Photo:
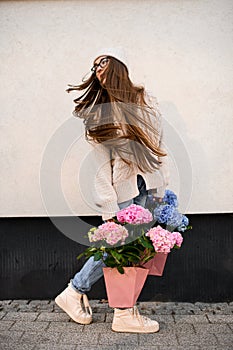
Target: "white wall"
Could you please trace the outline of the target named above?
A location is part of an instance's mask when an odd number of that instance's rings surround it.
[[[233,207],[232,184],[233,173],[232,150],[232,113],[233,109],[232,98],[233,87],[232,70],[233,49],[232,42],[233,16],[233,4],[231,0],[204,0],[116,1],[0,1],[0,53],[1,67],[0,72],[1,90],[0,95],[1,117],[1,184],[0,215],[4,217],[86,214],[94,214],[81,197],[77,179],[77,172],[80,165],[83,143],[79,137],[82,133],[82,124],[72,116],[74,94],[66,94],[67,83],[79,83],[92,64],[96,51],[101,47],[123,46],[127,50],[132,81],[143,85],[157,96],[163,113],[166,142],[170,157],[171,182],[170,186],[179,196],[181,207],[186,213],[211,213],[232,212]],[[59,204],[60,194],[56,196],[51,187],[55,178],[60,184],[60,176],[62,191],[70,210]],[[55,156],[65,154],[62,164],[53,162]],[[48,209],[45,198],[48,194],[51,202]],[[48,184],[43,182],[47,176]]]

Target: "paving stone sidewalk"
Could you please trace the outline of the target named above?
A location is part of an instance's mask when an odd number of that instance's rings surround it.
[[[113,311],[106,302],[97,300],[90,301],[93,311],[93,323],[85,326],[76,323],[54,303],[54,300],[2,300],[0,304],[0,350],[7,350],[107,350],[206,350],[233,350],[233,303],[218,303],[214,304],[200,303],[146,302],[139,302],[138,306],[141,313],[157,320],[160,324],[160,332],[152,334],[140,334],[118,333],[111,331],[111,324],[113,316]]]

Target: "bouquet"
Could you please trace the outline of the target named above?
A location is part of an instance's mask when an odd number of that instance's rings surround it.
[[[154,218],[162,227],[166,228],[170,231],[176,230],[179,232],[183,232],[187,230],[192,228],[192,226],[189,226],[189,219],[178,211],[178,202],[176,194],[170,190],[166,190],[165,195],[162,200],[162,202],[158,206],[153,200],[153,196],[151,195],[148,196],[148,205],[153,213]]]
[[[102,259],[107,267],[117,268],[120,273],[124,273],[123,267],[136,266],[140,266],[152,259],[157,252],[168,253],[174,248],[180,248],[183,241],[183,237],[179,231],[183,232],[192,227],[188,225],[188,218],[177,211],[178,204],[176,195],[171,190],[167,190],[161,204],[154,207],[150,207],[150,210],[135,204],[132,204],[128,207],[119,211],[113,221],[106,222],[99,226],[91,228],[87,235],[91,246],[78,256],[78,259],[84,256],[87,258],[93,256],[96,261]],[[159,225],[153,227],[158,221]],[[176,228],[176,232],[172,231]]]

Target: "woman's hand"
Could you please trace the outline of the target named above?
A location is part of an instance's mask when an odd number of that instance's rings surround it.
[[[150,197],[152,202],[155,203],[162,203],[163,199],[162,197],[156,197],[155,195],[151,195],[151,197]]]

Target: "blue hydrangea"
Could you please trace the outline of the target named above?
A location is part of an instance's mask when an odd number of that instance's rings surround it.
[[[159,222],[157,223],[165,224],[169,226],[174,229],[179,226],[183,225],[184,222],[182,221],[183,217],[183,215],[182,214],[178,212],[177,208],[171,205],[160,205],[159,207],[155,208],[154,213],[154,219]]]
[[[168,219],[167,224],[168,225],[174,228],[174,229],[180,225],[181,225],[182,221],[182,214],[180,214],[175,208],[174,210],[171,217]]]
[[[178,207],[178,202],[176,194],[172,191],[167,189],[165,192],[162,203],[157,203],[153,202],[153,197],[150,193],[148,196],[148,204],[155,208],[153,212],[154,218],[154,220],[161,224],[167,225],[167,229],[172,231],[176,229],[178,231],[183,232],[188,229],[187,228],[189,224],[189,219],[184,215],[179,212]]]
[[[189,224],[189,219],[184,215],[182,215],[182,219],[181,223],[178,227],[177,229],[182,232],[184,232]]]
[[[174,206],[175,207],[179,206],[178,205],[178,202],[176,194],[172,191],[167,189],[166,191],[165,189],[165,194],[163,198],[163,201],[170,205]]]
[[[160,223],[167,223],[169,219],[173,216],[173,213],[175,209],[172,205],[161,205],[156,208],[155,207],[154,214],[154,219],[158,221]]]

